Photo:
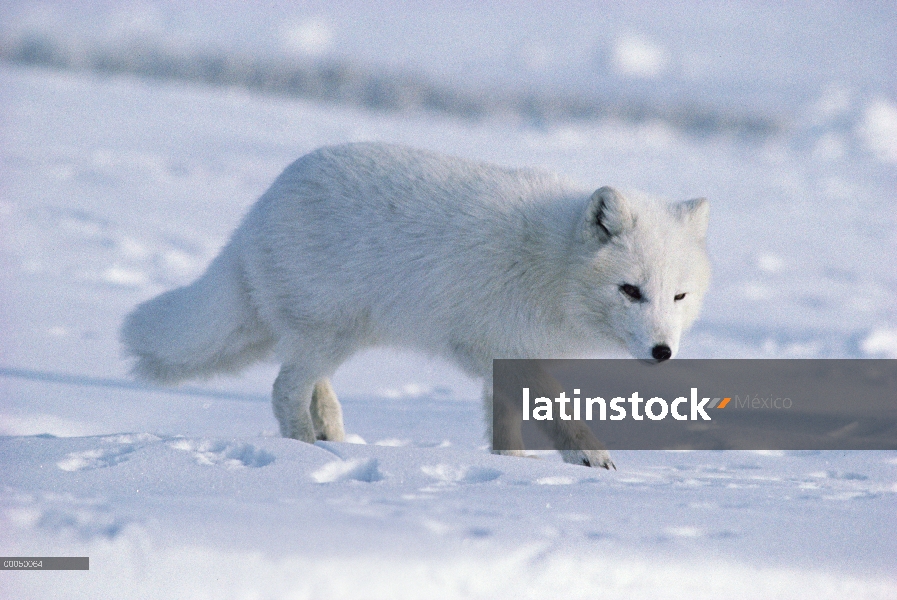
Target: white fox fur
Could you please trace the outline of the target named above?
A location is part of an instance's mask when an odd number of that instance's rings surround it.
[[[638,359],[667,359],[677,352],[680,335],[696,318],[709,280],[709,265],[704,247],[708,210],[703,198],[670,205],[605,187],[595,192],[580,188],[551,173],[531,169],[513,170],[391,145],[353,144],[321,148],[290,165],[252,208],[221,253],[195,283],[161,295],[137,307],[123,324],[122,341],[136,359],[135,374],[151,381],[169,383],[238,370],[273,353],[283,364],[273,390],[274,411],[284,436],[310,442],[318,438],[341,440],[344,435],[340,407],[328,379],[341,364],[360,349],[381,345],[409,347],[449,359],[472,376],[484,378],[487,419],[491,419],[491,362],[493,358],[572,357],[620,347]],[[611,464],[606,451],[565,451],[566,460],[606,467]]]

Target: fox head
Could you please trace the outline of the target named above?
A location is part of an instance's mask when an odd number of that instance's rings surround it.
[[[681,335],[696,319],[709,283],[710,267],[705,247],[709,208],[706,199],[696,199],[668,205],[647,198],[626,196],[611,187],[603,187],[592,195],[579,225],[579,260],[576,267],[583,271],[574,279],[577,289],[573,290],[577,312],[587,335],[589,330],[599,329],[600,333],[616,340],[635,358],[654,361],[668,360],[677,354]]]

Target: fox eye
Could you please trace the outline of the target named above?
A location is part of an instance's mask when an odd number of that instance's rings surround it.
[[[623,284],[619,286],[619,289],[629,300],[634,302],[642,300],[642,295],[640,289],[636,286],[629,284]]]
[[[679,293],[674,296],[674,301],[679,301],[685,298],[686,294],[687,293]]]

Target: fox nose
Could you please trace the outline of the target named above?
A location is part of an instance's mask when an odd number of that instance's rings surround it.
[[[664,344],[655,345],[652,349],[652,357],[659,361],[663,361],[667,360],[671,358],[672,354],[670,347]]]

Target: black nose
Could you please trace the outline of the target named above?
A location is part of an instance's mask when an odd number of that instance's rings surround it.
[[[670,359],[672,355],[671,349],[665,344],[661,344],[653,347],[652,350],[652,357],[658,361],[662,361]]]

